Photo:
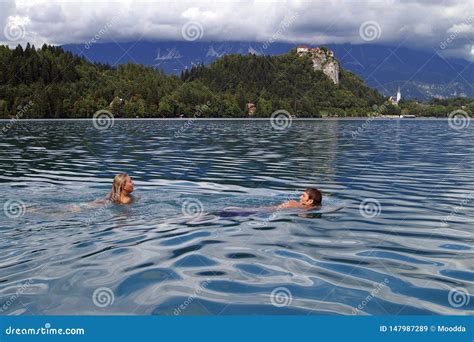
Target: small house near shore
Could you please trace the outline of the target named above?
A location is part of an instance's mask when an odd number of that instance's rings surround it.
[[[249,116],[253,116],[255,114],[256,110],[257,109],[255,104],[253,103],[247,103],[246,105],[246,109]]]

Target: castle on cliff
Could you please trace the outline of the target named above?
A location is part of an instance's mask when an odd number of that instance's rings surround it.
[[[321,71],[336,84],[339,84],[339,78],[340,66],[338,61],[334,57],[333,51],[321,47],[311,48],[304,45],[299,45],[296,50],[297,54],[301,56],[304,55],[308,55],[312,58],[313,66],[314,70],[318,70]]]

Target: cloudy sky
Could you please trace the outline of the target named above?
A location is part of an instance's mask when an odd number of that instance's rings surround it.
[[[260,0],[248,1],[233,0],[223,1],[99,1],[50,1],[0,0],[0,43],[9,45],[24,44],[28,41],[38,45],[43,43],[56,44],[97,42],[149,40],[252,41],[266,42],[279,41],[313,44],[338,43],[399,45],[432,51],[436,50],[448,56],[455,56],[474,61],[474,0],[397,0],[362,1],[348,0],[301,1]]]

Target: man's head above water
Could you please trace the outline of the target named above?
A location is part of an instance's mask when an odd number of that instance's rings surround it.
[[[322,200],[322,194],[318,189],[314,188],[307,188],[304,193],[300,196],[300,204],[304,206],[316,206],[321,204]]]

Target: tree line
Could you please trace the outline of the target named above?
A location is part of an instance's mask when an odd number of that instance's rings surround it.
[[[340,84],[335,85],[321,71],[314,71],[309,57],[298,56],[294,50],[286,54],[277,56],[237,55],[226,55],[207,66],[199,65],[183,71],[180,76],[168,75],[158,69],[137,64],[125,64],[114,67],[106,64],[92,63],[83,58],[56,46],[44,45],[40,49],[27,44],[25,48],[19,45],[15,49],[0,45],[0,119],[19,115],[23,118],[90,118],[99,110],[109,110],[117,117],[136,118],[157,117],[161,118],[192,117],[199,110],[199,117],[248,117],[247,104],[252,103],[256,108],[254,117],[268,117],[276,110],[285,110],[298,117],[345,116],[366,116],[374,112],[373,107],[383,108],[383,114],[411,113],[444,116],[448,114],[447,110],[461,105],[472,113],[473,102],[465,99],[457,100],[434,101],[428,104],[420,104],[414,101],[402,101],[399,107],[386,105],[386,99],[375,90],[367,87],[361,79],[349,71],[341,70]]]

